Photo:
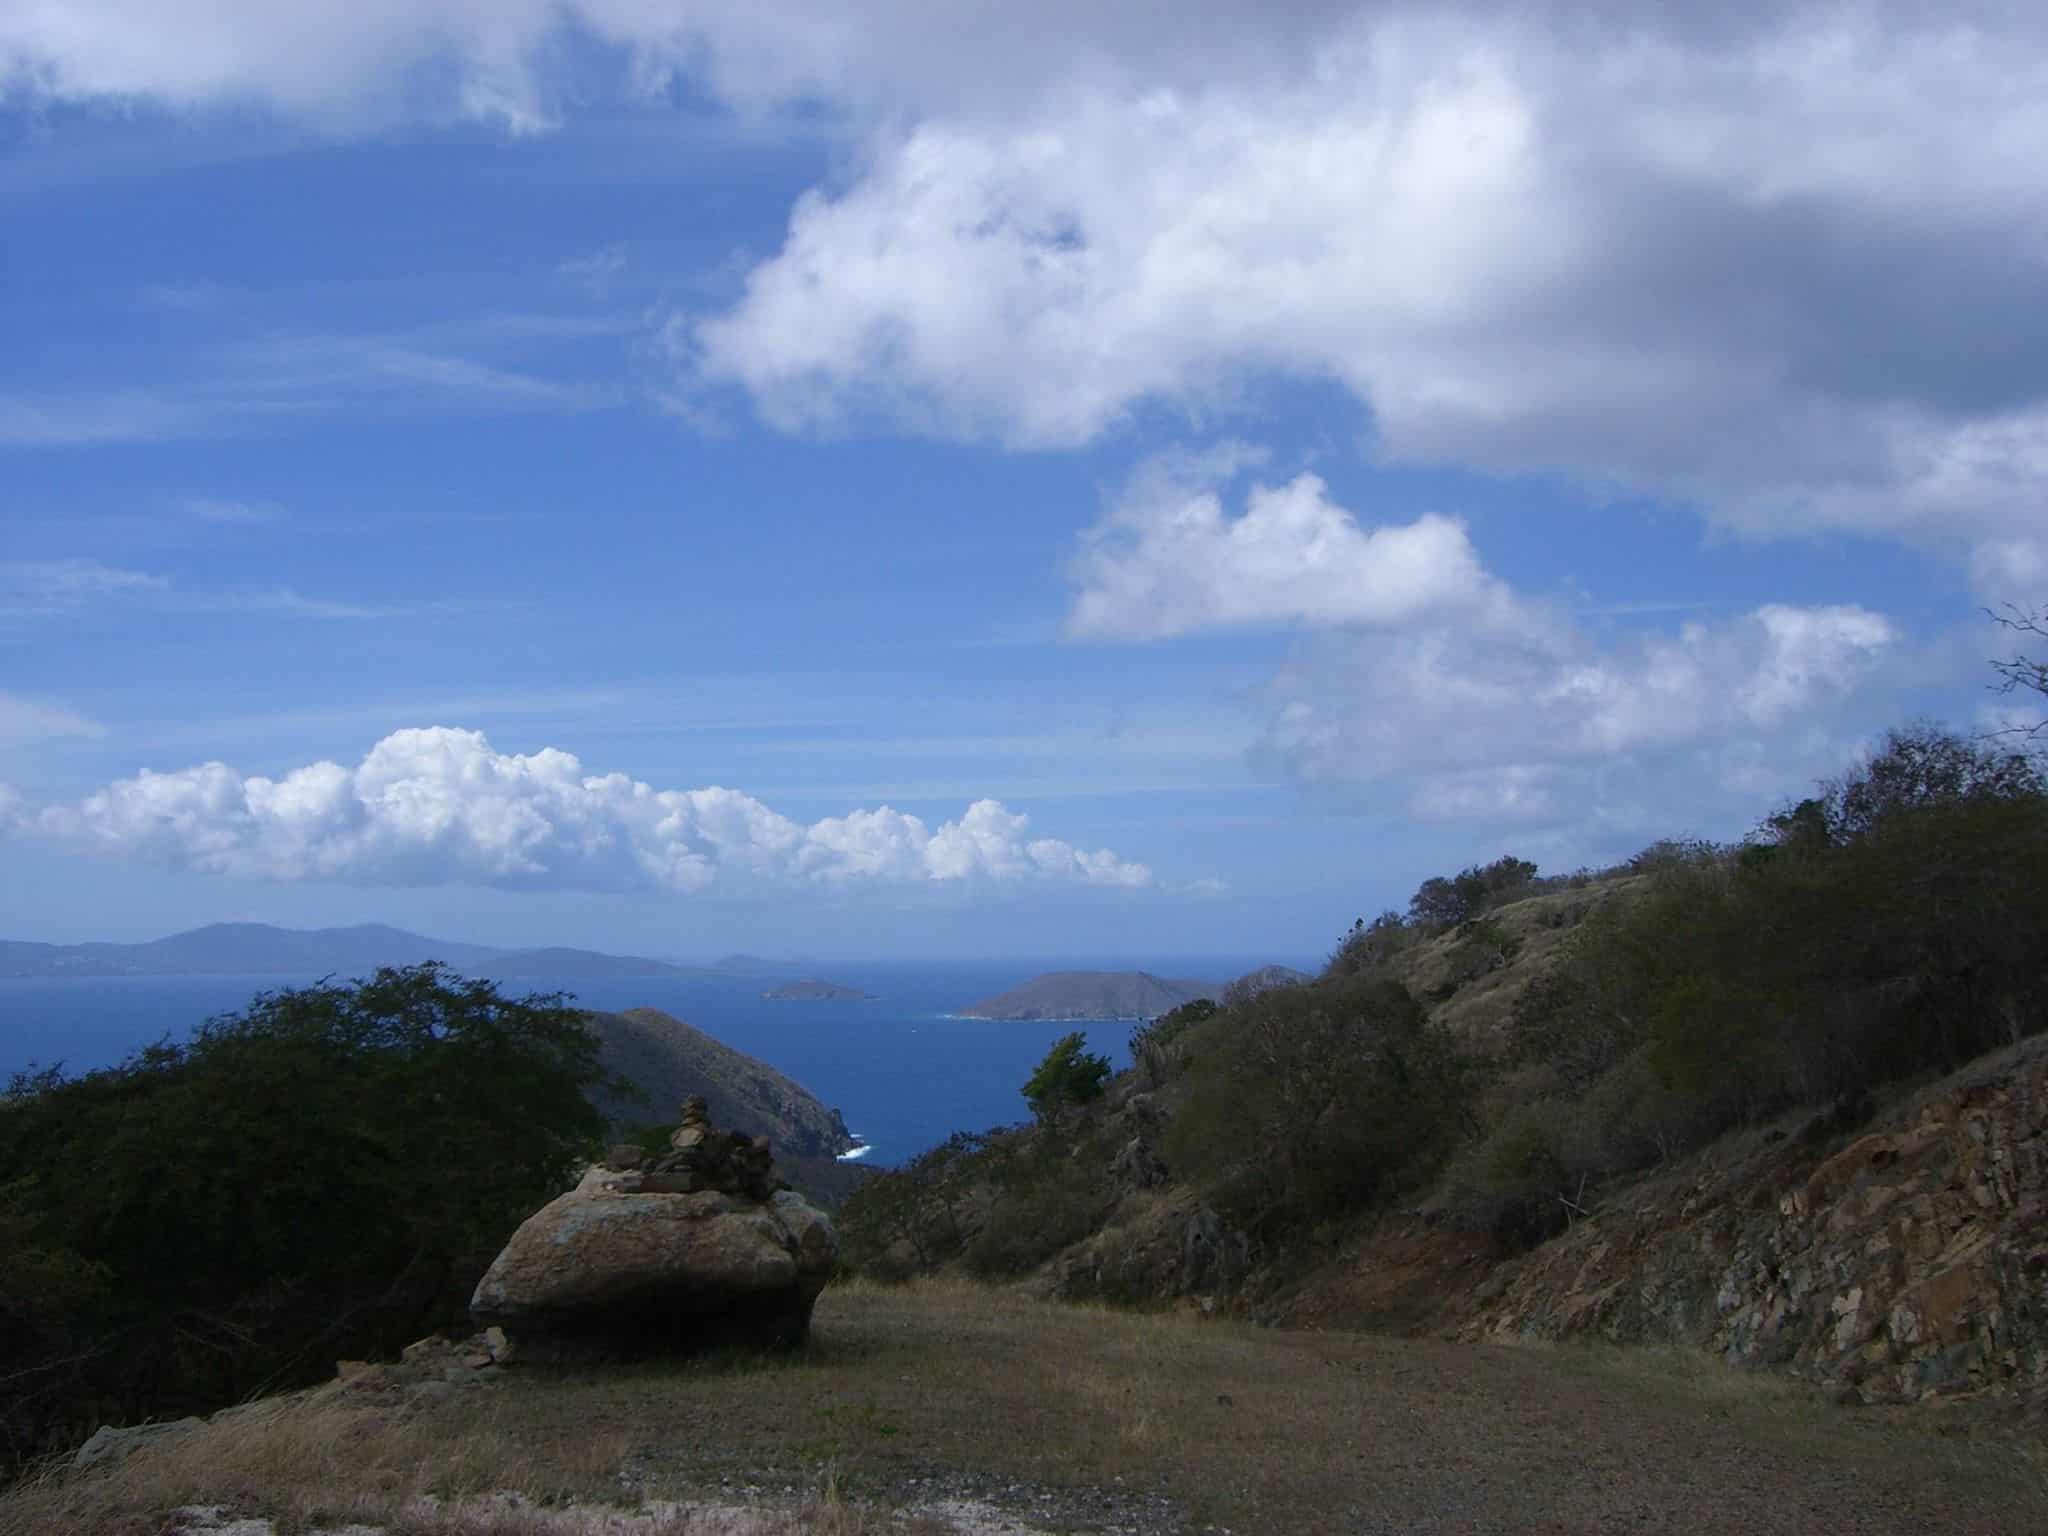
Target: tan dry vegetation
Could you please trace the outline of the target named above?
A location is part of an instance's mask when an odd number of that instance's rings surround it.
[[[1514,1001],[1533,979],[1557,963],[1572,932],[1593,910],[1643,888],[1643,877],[1624,873],[1512,901],[1488,912],[1484,918],[1520,946],[1507,965],[1461,982],[1449,996],[1430,1007],[1430,1020],[1469,1045],[1496,1051],[1508,1043]],[[1429,938],[1394,960],[1388,971],[1419,997],[1431,998],[1459,974],[1461,938],[1455,929]]]
[[[327,1391],[237,1416],[185,1440],[143,1450],[110,1473],[47,1478],[0,1501],[0,1536],[50,1532],[158,1532],[164,1511],[197,1502],[275,1516],[284,1532],[371,1521],[408,1536],[580,1536],[602,1529],[591,1506],[757,1504],[770,1530],[879,1531],[976,1529],[959,1511],[996,1505],[1033,1530],[1297,1531],[2036,1532],[2048,1529],[2048,1475],[2022,1435],[1978,1419],[1845,1412],[1773,1379],[1738,1375],[1680,1355],[1563,1348],[1502,1349],[1343,1334],[1265,1332],[1238,1323],[1050,1305],[1012,1291],[932,1283],[900,1290],[836,1287],[820,1303],[813,1347],[783,1359],[711,1358],[670,1366],[570,1373],[510,1372],[502,1382],[423,1403]],[[507,1490],[531,1503],[465,1526]],[[574,1504],[579,1525],[551,1527],[544,1517]]]

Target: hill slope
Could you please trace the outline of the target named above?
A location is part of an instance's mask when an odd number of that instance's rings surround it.
[[[613,1091],[596,1096],[598,1107],[616,1127],[673,1123],[684,1098],[699,1094],[706,1098],[713,1124],[770,1139],[782,1175],[812,1198],[833,1204],[867,1175],[863,1170],[835,1161],[858,1146],[841,1115],[793,1079],[678,1019],[656,1009],[634,1009],[619,1013],[591,1012],[588,1017],[603,1046],[604,1069],[637,1089],[637,1097]]]

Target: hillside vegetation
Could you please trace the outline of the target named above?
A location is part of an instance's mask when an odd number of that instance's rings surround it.
[[[255,1393],[320,1379],[340,1356],[385,1356],[435,1327],[463,1323],[472,1287],[507,1236],[612,1137],[635,1131],[662,1143],[685,1095],[706,1095],[720,1124],[771,1139],[786,1178],[829,1203],[864,1176],[833,1158],[855,1145],[841,1118],[793,1081],[658,1010],[589,1015],[554,993],[514,1000],[430,963],[352,984],[281,990],[201,1027],[187,1044],[156,1043],[114,1068],[68,1077],[56,1070],[18,1076],[0,1103],[0,1477],[29,1456],[82,1438],[98,1424],[207,1411]]]
[[[1058,1291],[1139,1302],[1192,1292],[1257,1311],[1389,1212],[1414,1212],[1503,1256],[1543,1242],[1604,1192],[1740,1129],[1792,1114],[1806,1141],[1828,1145],[1858,1128],[1883,1098],[2048,1027],[2048,786],[2035,759],[1915,726],[1814,798],[1769,815],[1743,844],[1660,843],[1619,868],[1549,879],[1512,856],[1424,883],[1407,909],[1354,924],[1314,983],[1184,1004],[1132,1033],[1133,1067],[1090,1102],[1048,1103],[1026,1127],[960,1136],[861,1190],[843,1214],[854,1262],[883,1276],[956,1268],[987,1277],[1035,1275]]]

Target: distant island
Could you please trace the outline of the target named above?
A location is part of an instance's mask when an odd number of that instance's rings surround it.
[[[960,1010],[959,1017],[1020,1021],[1047,1020],[1150,1019],[1196,999],[1216,997],[1220,990],[1214,983],[1161,977],[1142,971],[1062,971],[1043,974],[1024,984]]]
[[[846,985],[819,979],[803,979],[781,985],[761,994],[764,999],[782,1001],[873,1001],[873,995]]]
[[[162,975],[360,975],[384,966],[407,966],[438,959],[462,973],[493,979],[710,976],[724,973],[651,959],[558,947],[512,949],[435,939],[378,923],[301,931],[257,923],[221,923],[138,944],[96,943],[64,945],[0,939],[0,978],[96,978]]]

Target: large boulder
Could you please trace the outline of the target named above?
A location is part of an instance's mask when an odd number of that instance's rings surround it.
[[[691,1100],[669,1154],[649,1162],[622,1150],[523,1223],[477,1286],[470,1309],[480,1324],[502,1327],[522,1361],[635,1357],[726,1345],[791,1347],[806,1338],[813,1306],[836,1262],[837,1238],[827,1217],[794,1192],[776,1186],[764,1143],[710,1128],[700,1100]]]

